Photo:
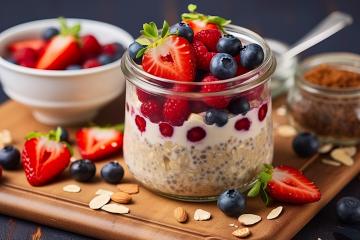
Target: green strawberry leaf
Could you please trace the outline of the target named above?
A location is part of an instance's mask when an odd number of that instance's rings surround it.
[[[25,139],[28,140],[35,138],[37,138],[45,136],[43,133],[37,132],[30,132],[30,133],[26,135]]]
[[[258,195],[260,191],[261,185],[262,185],[261,181],[257,180],[256,180],[255,184],[253,186],[249,191],[247,194],[248,197],[254,197],[258,196]]]
[[[147,46],[151,44],[151,41],[149,39],[145,38],[139,38],[135,40],[136,42],[144,46]]]
[[[183,13],[181,16],[182,19],[185,20],[196,20],[200,19],[199,15],[195,13]]]
[[[209,16],[211,15],[207,16],[207,20],[209,23],[213,23],[221,27],[225,26],[231,23],[231,20],[228,20],[224,18],[217,16]]]
[[[124,129],[125,127],[123,123],[122,124],[118,124],[112,127],[116,130],[119,131],[124,132]]]
[[[141,51],[140,49],[136,55],[136,58],[138,58],[142,57],[145,52],[147,49],[148,48],[142,48]]]
[[[79,34],[81,30],[81,25],[79,23],[72,25],[74,26],[69,27],[65,18],[64,17],[60,17],[59,16],[58,21],[60,25],[60,34],[63,36],[73,36],[78,39],[79,38]]]
[[[156,39],[158,36],[158,30],[155,23],[153,22],[149,22],[151,23],[147,23],[143,24],[143,34],[147,37],[154,39]]]
[[[170,29],[168,22],[165,20],[164,19],[162,30],[161,37],[164,38],[169,35],[169,27]]]
[[[272,200],[264,188],[260,188],[260,196],[262,200],[265,204],[267,206],[271,204]]]

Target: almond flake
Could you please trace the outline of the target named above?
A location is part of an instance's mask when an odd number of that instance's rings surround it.
[[[63,187],[63,191],[66,192],[73,193],[77,193],[81,191],[81,190],[80,186],[72,184],[68,185],[67,185]]]
[[[238,221],[242,224],[246,226],[251,225],[253,225],[261,221],[261,217],[257,215],[253,214],[243,214],[239,216]]]
[[[287,112],[287,110],[285,106],[282,106],[277,109],[276,110],[276,114],[280,116],[286,116]]]
[[[292,137],[296,135],[297,133],[297,132],[295,128],[289,125],[282,125],[277,128],[277,130],[278,134],[283,137]]]
[[[115,203],[111,203],[113,204],[108,204],[101,207],[102,210],[112,213],[117,214],[125,214],[129,213],[129,208],[126,207],[122,205]]]
[[[0,132],[0,145],[1,145],[0,147],[5,147],[3,146],[9,145],[13,142],[12,139],[11,132],[9,130],[5,129],[1,131]]]
[[[347,166],[352,166],[354,164],[354,160],[348,155],[346,151],[341,148],[337,148],[332,151],[331,154],[330,154],[333,159]]]
[[[232,231],[232,235],[233,235],[240,238],[244,238],[248,237],[251,233],[250,229],[248,228],[242,228],[238,229],[233,232]]]
[[[183,223],[187,221],[188,217],[188,215],[184,208],[180,207],[177,207],[174,211],[174,216],[175,218],[178,222]]]
[[[195,213],[194,214],[194,220],[199,221],[205,221],[210,219],[211,217],[211,213],[201,209],[196,209]]]
[[[138,184],[124,183],[122,184],[118,184],[117,187],[120,191],[130,194],[135,194],[139,192],[139,188]]]
[[[329,152],[333,149],[333,145],[331,144],[325,144],[323,145],[319,148],[318,152],[322,154],[325,154]]]
[[[95,194],[98,195],[107,195],[111,196],[113,193],[113,192],[108,190],[102,189],[98,189]]]
[[[105,194],[101,194],[96,196],[90,201],[89,206],[92,209],[99,209],[103,207],[105,205],[110,201],[110,196]]]
[[[357,149],[357,148],[353,146],[351,147],[343,147],[339,149],[341,149],[347,153],[350,157],[354,157],[356,155]]]
[[[284,207],[280,206],[272,210],[271,211],[267,216],[267,219],[270,220],[277,218],[282,212],[283,208]]]
[[[341,163],[340,162],[329,159],[323,159],[320,161],[324,164],[325,164],[333,166],[341,166]]]

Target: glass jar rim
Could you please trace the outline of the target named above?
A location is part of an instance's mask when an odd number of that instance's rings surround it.
[[[318,94],[325,94],[329,96],[345,97],[360,96],[360,87],[354,88],[330,88],[311,83],[304,78],[304,74],[309,70],[317,66],[324,64],[334,65],[337,64],[339,69],[343,69],[358,73],[360,74],[360,55],[352,53],[344,52],[331,52],[327,53],[323,53],[314,55],[307,58],[303,60],[300,64],[298,69],[296,73],[296,84],[305,90],[311,93]]]
[[[197,86],[232,83],[240,83],[235,87],[239,90],[245,91],[262,84],[262,83],[268,81],[275,70],[276,66],[276,60],[266,41],[258,34],[248,29],[238,26],[230,24],[224,28],[225,32],[237,36],[243,36],[239,37],[243,42],[260,44],[264,51],[264,60],[260,66],[242,75],[227,79],[211,82],[194,82],[174,80],[158,77],[145,71],[137,64],[133,61],[129,55],[128,50],[124,53],[121,64],[122,70],[127,79],[134,83],[136,85],[141,85],[146,84],[154,85],[154,82],[160,83],[158,87],[162,88],[160,84],[176,84],[192,86]],[[135,82],[131,80],[134,75],[138,81]],[[169,88],[168,91],[172,92]]]

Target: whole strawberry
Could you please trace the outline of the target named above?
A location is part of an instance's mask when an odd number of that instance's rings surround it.
[[[22,163],[28,182],[34,186],[39,186],[47,184],[59,175],[69,165],[71,154],[71,150],[67,143],[60,141],[62,132],[59,127],[56,131],[52,130],[48,133],[33,132],[28,135],[22,153]]]

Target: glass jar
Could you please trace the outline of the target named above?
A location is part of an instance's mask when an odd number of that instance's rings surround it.
[[[304,79],[304,74],[313,68],[322,64],[330,65],[335,68],[360,73],[360,55],[349,53],[327,53],[313,56],[304,60],[301,64],[296,74],[295,84],[288,94],[287,104],[293,124],[300,130],[304,130],[314,132],[320,137],[323,142],[330,142],[343,145],[359,143],[360,137],[360,88],[346,88],[337,89],[316,85]]]
[[[220,193],[229,188],[247,189],[261,169],[263,164],[272,162],[273,152],[271,105],[270,76],[275,71],[276,62],[269,48],[260,36],[246,29],[232,25],[225,28],[227,32],[239,38],[245,44],[252,42],[259,44],[264,50],[264,61],[259,67],[243,75],[230,79],[222,80],[209,83],[176,81],[160,78],[143,71],[140,65],[135,64],[130,58],[128,53],[123,54],[122,67],[126,80],[126,101],[124,151],[124,158],[129,170],[138,181],[151,190],[171,198],[188,201],[208,201],[215,200]],[[204,118],[205,112],[216,103],[223,102],[226,106],[231,101],[238,101],[244,103],[244,99],[250,105],[250,110],[242,114],[231,114],[227,112],[228,120],[224,126],[206,125]],[[163,104],[161,111],[165,111],[175,105],[181,105],[180,110],[175,113],[179,121],[172,125],[166,122],[160,114],[150,117],[143,114],[141,106],[150,99],[154,99],[159,103]],[[223,85],[223,91],[205,93],[198,90],[205,85],[216,85]]]

